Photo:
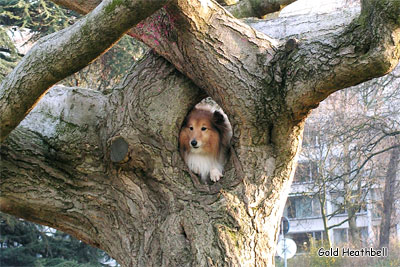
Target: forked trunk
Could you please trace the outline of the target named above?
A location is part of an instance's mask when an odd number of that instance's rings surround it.
[[[235,132],[232,153],[221,181],[210,186],[199,183],[197,177],[190,174],[179,154],[177,141],[180,127],[188,111],[206,95],[163,59],[150,53],[147,58],[138,63],[121,86],[108,96],[89,90],[63,87],[53,88],[43,100],[10,136],[2,147],[2,189],[1,204],[4,211],[27,219],[58,228],[106,251],[120,263],[125,266],[273,266],[279,223],[294,168],[294,159],[299,145],[300,127],[294,127],[292,143],[288,143],[283,155],[277,157],[273,147],[267,144],[241,144],[238,140],[239,131]],[[28,204],[40,198],[40,206]]]

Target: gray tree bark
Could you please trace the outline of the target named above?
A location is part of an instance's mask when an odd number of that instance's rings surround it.
[[[389,72],[400,58],[399,25],[400,6],[398,1],[365,1],[360,17],[354,18],[351,23],[320,31],[313,35],[303,34],[300,41],[278,37],[274,39],[240,22],[212,1],[173,0],[161,10],[137,25],[131,32],[170,62],[153,54],[136,64],[120,86],[108,95],[77,88],[53,88],[31,113],[9,136],[1,147],[1,189],[0,206],[2,211],[63,230],[106,251],[124,266],[273,266],[280,219],[294,172],[302,137],[304,121],[309,111],[332,92]],[[178,133],[185,115],[195,104],[207,95],[212,97],[226,112],[233,125],[232,155],[226,167],[224,178],[211,186],[199,184],[195,176],[189,173],[178,151]],[[81,3],[80,8],[85,10],[86,1],[68,1],[70,5]],[[290,28],[289,20],[280,27]]]
[[[224,6],[231,14],[237,18],[257,17],[261,17],[267,14],[275,12],[280,11],[282,7],[296,1],[297,0],[237,0],[221,0],[217,1]]]
[[[395,202],[395,192],[397,188],[396,177],[397,171],[399,164],[400,148],[398,147],[391,150],[390,154],[390,158],[386,175],[385,180],[382,217],[381,221],[379,239],[379,247],[389,247],[390,241],[390,234],[394,202]]]
[[[38,100],[52,85],[83,68],[113,45],[125,32],[158,9],[167,2],[162,0],[144,1],[115,1],[107,0],[102,3],[90,14],[70,27],[40,39],[13,71],[13,73],[5,78],[0,85],[0,143],[4,140],[7,136],[22,120],[32,108]]]

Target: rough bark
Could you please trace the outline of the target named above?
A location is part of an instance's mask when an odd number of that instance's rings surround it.
[[[297,0],[232,0],[221,0],[217,2],[222,4],[226,10],[228,10],[231,14],[237,18],[257,17],[261,17],[267,14],[275,12],[280,11],[282,7],[296,1]]]
[[[385,247],[389,247],[390,242],[390,233],[391,225],[392,219],[391,221],[393,211],[393,207],[395,200],[396,181],[396,175],[399,164],[400,148],[396,148],[392,149],[388,166],[387,173],[385,179],[385,181],[382,217],[381,221],[379,239],[379,248]]]
[[[285,165],[278,167],[278,177],[274,176],[275,161],[271,147],[259,154],[264,158],[263,167],[254,156],[253,168],[262,179],[257,182],[251,173],[246,175],[249,179],[242,183],[243,171],[235,156],[230,160],[224,180],[210,187],[193,183],[177,150],[177,137],[181,123],[188,110],[204,96],[202,92],[162,59],[151,55],[136,66],[120,87],[108,97],[96,92],[79,89],[60,88],[52,90],[10,136],[2,147],[1,210],[37,222],[59,228],[93,245],[103,249],[125,266],[175,266],[238,265],[263,266],[272,264],[277,227],[285,199],[275,192],[282,171],[291,172]],[[129,145],[128,162],[112,163],[109,153],[110,144],[117,138],[123,138]],[[273,237],[267,238],[272,229]]]
[[[400,56],[399,41],[400,37],[398,16],[400,8],[398,0],[387,0],[383,1],[373,0],[364,1],[360,16],[354,17],[347,25],[346,18],[339,20],[341,24],[318,34],[301,32],[289,37],[301,39],[298,43],[292,40],[288,44],[285,39],[278,42],[242,24],[228,14],[220,7],[212,2],[186,1],[173,1],[173,2],[137,26],[130,34],[141,40],[167,59],[178,69],[211,95],[216,85],[210,78],[214,79],[215,69],[203,66],[224,66],[218,72],[218,77],[232,83],[220,85],[225,91],[234,84],[233,88],[241,87],[242,83],[232,70],[241,70],[242,76],[252,82],[253,91],[261,94],[267,105],[271,102],[276,102],[276,95],[281,95],[282,99],[293,114],[294,119],[301,120],[313,108],[330,94],[335,91],[387,73],[395,67]],[[280,29],[293,27],[299,29],[300,21],[307,22],[310,18],[297,18],[290,20],[285,19],[276,20],[275,28],[281,23]],[[257,29],[267,30],[269,34],[276,30],[258,25]],[[88,12],[93,6],[85,5]],[[241,64],[241,58],[247,59]],[[264,89],[259,93],[260,86]]]
[[[52,85],[86,66],[110,47],[127,31],[133,26],[154,12],[167,2],[162,0],[146,1],[110,1],[105,1],[87,16],[70,27],[40,39],[13,71],[13,73],[5,78],[0,85],[0,143],[16,127],[33,107],[38,100]]]
[[[152,55],[135,67],[122,85],[111,95],[105,96],[98,92],[76,88],[57,87],[51,90],[21,124],[6,140],[1,149],[1,210],[26,219],[55,227],[70,233],[88,243],[103,249],[125,266],[182,266],[194,259],[188,257],[189,252],[195,254],[196,247],[191,248],[188,239],[212,230],[212,224],[205,224],[203,233],[197,228],[195,232],[190,224],[197,224],[189,216],[197,217],[204,213],[202,201],[217,201],[218,195],[202,196],[191,184],[177,150],[177,133],[188,108],[201,99],[200,91],[163,59]],[[129,143],[129,162],[112,163],[108,148],[115,138],[122,138]],[[188,223],[188,237],[184,236],[185,219]],[[195,208],[200,208],[201,213],[191,213]],[[193,242],[193,246],[205,245]],[[158,110],[162,104],[164,110]]]
[[[217,2],[224,6],[224,8],[237,18],[260,17],[269,13],[275,12],[280,10],[284,6],[296,1],[297,0],[218,0]],[[71,1],[61,0],[51,0],[55,3],[58,4],[82,14],[86,14],[96,7],[102,0],[92,0],[88,1],[76,0]]]
[[[333,91],[389,71],[399,56],[399,23],[396,19],[400,12],[396,1],[370,1],[363,10],[363,16],[340,28],[303,39],[299,42],[272,39],[237,20],[212,1],[183,1],[174,1],[132,30],[131,34],[142,40],[173,65],[152,54],[136,65],[121,85],[108,96],[80,89],[59,89],[52,91],[9,137],[2,146],[1,209],[6,212],[67,231],[87,242],[103,249],[125,266],[273,266],[279,222],[292,178],[301,141],[304,120],[309,111]],[[205,95],[210,96],[223,107],[234,126],[233,149],[224,178],[211,186],[199,184],[195,177],[189,173],[178,152],[177,136],[185,114]],[[122,152],[124,157],[110,157],[117,141],[128,148]],[[368,71],[375,64],[389,58],[386,63],[373,72],[356,73],[351,70]],[[392,18],[379,26],[374,24],[374,11],[380,19]],[[367,39],[361,33],[372,39],[368,50],[357,50],[366,45]],[[369,16],[371,24],[361,24]],[[67,99],[51,99],[59,94]],[[373,8],[368,8],[371,2],[378,4]],[[347,53],[337,54],[341,47]],[[71,4],[86,2],[67,1]]]

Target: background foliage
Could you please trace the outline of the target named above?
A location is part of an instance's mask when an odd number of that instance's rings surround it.
[[[79,17],[77,13],[60,7],[49,1],[41,0],[0,0],[0,24],[2,25],[13,26],[23,28],[27,28],[34,32],[34,38],[37,39],[41,37],[60,30],[74,23]]]
[[[105,252],[89,246],[78,240],[66,234],[51,228],[28,222],[0,212],[0,266],[88,266],[102,266],[101,262],[111,259]]]

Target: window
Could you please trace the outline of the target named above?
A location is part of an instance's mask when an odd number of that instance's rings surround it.
[[[316,197],[308,196],[297,196],[293,197],[289,197],[286,204],[285,208],[284,215],[285,216],[289,218],[302,218],[315,217],[320,216],[321,212],[320,211],[320,205],[318,200]]]
[[[310,127],[305,127],[303,137],[303,146],[306,147],[316,147],[320,146],[325,143],[325,136],[321,130],[319,129],[313,129]]]
[[[310,182],[316,179],[318,175],[318,167],[316,162],[308,161],[304,162],[299,162],[295,173],[294,180],[295,183],[301,183]]]
[[[310,241],[309,242],[310,233],[295,233],[297,234],[293,234],[289,237],[296,243],[297,247],[297,253],[306,252],[309,247]]]
[[[347,243],[348,241],[348,229],[335,229],[333,230],[334,236],[334,242],[337,246],[338,245],[342,243]]]
[[[360,238],[363,245],[368,245],[369,240],[368,227],[360,227],[359,229],[358,227],[360,234]]]

